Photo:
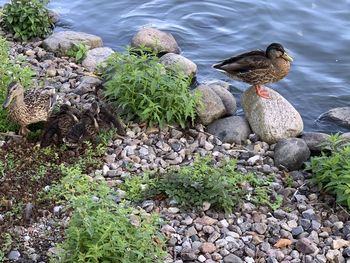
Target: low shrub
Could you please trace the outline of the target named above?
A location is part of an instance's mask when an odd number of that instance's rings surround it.
[[[59,246],[61,252],[58,258],[52,258],[52,262],[58,262],[62,263],[67,262],[89,262],[93,263],[106,262],[121,262],[125,263],[142,262],[148,263],[155,262],[162,262],[165,255],[163,237],[157,232],[158,226],[158,216],[153,216],[145,215],[141,213],[132,217],[137,223],[131,221],[132,208],[127,208],[122,204],[116,204],[113,198],[113,193],[106,183],[99,181],[92,181],[91,178],[83,174],[78,166],[68,168],[62,167],[62,170],[65,176],[59,184],[52,188],[51,193],[51,197],[60,198],[64,198],[73,210],[72,216],[65,234],[65,241]]]
[[[184,128],[188,120],[194,122],[195,114],[196,96],[191,96],[189,88],[191,82],[191,78],[184,76],[181,70],[174,70],[166,71],[164,66],[160,64],[157,56],[144,50],[128,49],[128,52],[124,54],[116,52],[110,56],[103,71],[103,76],[106,81],[105,86],[105,94],[110,101],[114,102],[133,118],[146,122],[151,126],[155,124],[162,126],[169,124],[178,123]]]
[[[214,207],[227,213],[231,213],[235,206],[240,204],[244,199],[252,202],[258,205],[266,205],[276,210],[281,204],[282,200],[281,196],[274,196],[270,186],[272,178],[260,178],[255,174],[251,173],[243,174],[235,171],[236,165],[235,160],[226,161],[215,165],[212,159],[207,156],[195,160],[192,166],[184,166],[179,169],[171,168],[163,175],[152,176],[148,175],[141,180],[137,177],[131,178],[125,182],[124,190],[127,192],[127,197],[135,201],[156,196],[165,195],[171,199],[176,201],[179,206],[186,208],[201,207],[204,202],[209,202]]]
[[[23,56],[19,56],[14,60],[10,59],[9,52],[10,49],[9,44],[6,39],[0,36],[0,92],[0,102],[2,106],[2,104],[6,98],[8,85],[13,81],[19,81],[26,88],[30,87],[32,83],[32,77],[34,74],[33,70],[28,66],[25,65],[24,58]],[[14,131],[18,129],[17,125],[10,121],[7,114],[7,111],[0,107],[0,132]]]
[[[14,38],[22,41],[26,41],[31,39],[35,37],[45,37],[49,35],[52,31],[53,25],[50,20],[49,15],[47,7],[46,9],[47,2],[43,0],[11,0],[10,3],[5,5],[3,9],[3,22],[6,29],[14,35]]]
[[[335,195],[338,203],[346,205],[350,208],[350,144],[341,139],[340,135],[333,135],[323,146],[323,150],[320,156],[311,157],[310,161],[307,165],[307,170],[312,172],[313,175],[312,180],[322,189]]]

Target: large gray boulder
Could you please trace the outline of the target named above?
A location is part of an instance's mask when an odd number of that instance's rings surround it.
[[[197,114],[200,122],[205,125],[207,125],[225,115],[226,111],[225,106],[220,97],[208,86],[204,85],[200,85],[193,90],[192,93],[197,94],[199,93],[200,101],[200,102],[196,107]]]
[[[207,127],[207,131],[212,134],[219,138],[222,142],[229,143],[233,143],[240,144],[244,142],[248,139],[249,134],[251,134],[251,130],[248,121],[244,117],[240,116],[231,116],[217,120],[212,123]]]
[[[180,49],[174,37],[170,33],[161,31],[155,28],[143,28],[133,36],[131,43],[131,46],[137,48],[143,47],[147,47],[158,53],[173,53],[180,54]]]
[[[164,65],[167,69],[181,70],[185,76],[193,76],[196,74],[197,70],[197,65],[193,62],[185,57],[182,56],[178,54],[172,53],[167,53],[161,57],[159,62]]]
[[[59,55],[66,55],[68,50],[76,45],[83,44],[88,45],[91,49],[104,46],[102,40],[100,37],[94,35],[81,32],[69,31],[62,31],[54,33],[43,41],[42,45],[46,50],[51,51]]]
[[[322,145],[328,140],[330,136],[328,134],[317,132],[304,132],[301,137],[306,143],[310,150],[314,152],[318,152],[322,150]]]
[[[258,135],[262,140],[270,144],[275,143],[282,139],[287,138],[295,137],[301,134],[303,130],[303,122],[301,116],[291,104],[277,92],[269,88],[265,88],[270,92],[270,99],[265,99],[257,96],[254,86],[245,91],[242,97],[242,106],[249,123],[254,133]]]
[[[302,166],[304,162],[308,160],[310,156],[310,151],[306,143],[303,139],[297,138],[291,138],[287,139],[284,139],[278,142],[275,147],[274,153],[274,157],[275,165],[277,166],[281,165],[285,167],[290,171],[297,170]]]
[[[337,107],[339,108],[334,108],[324,113],[319,117],[319,121],[333,123],[340,126],[345,128],[350,129],[350,107]]]
[[[88,51],[85,58],[82,63],[83,64],[81,65],[90,71],[95,71],[98,65],[106,61],[110,55],[114,53],[114,52],[111,48],[107,47],[102,47],[98,48],[95,48]]]

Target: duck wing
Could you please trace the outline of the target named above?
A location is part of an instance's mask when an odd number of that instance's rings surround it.
[[[262,69],[266,69],[271,67],[271,61],[265,56],[265,52],[261,50],[247,52],[237,56],[231,57],[213,65],[213,68],[222,71],[230,73],[242,73],[253,70]]]

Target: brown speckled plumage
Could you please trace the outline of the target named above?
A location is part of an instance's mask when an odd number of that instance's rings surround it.
[[[86,140],[92,139],[102,130],[107,130],[111,128],[117,128],[117,132],[122,135],[125,135],[125,131],[124,126],[120,119],[114,116],[106,107],[95,101],[92,103],[90,108],[82,111],[67,105],[62,105],[59,112],[51,115],[48,121],[41,140],[41,147],[45,147],[50,145],[53,143],[60,144],[64,142],[67,146],[75,148]]]
[[[292,59],[285,51],[282,45],[277,43],[273,43],[268,46],[265,52],[261,50],[252,51],[226,59],[214,65],[212,67],[222,72],[223,72],[233,79],[245,82],[257,86],[266,84],[276,82],[284,78],[288,74],[290,67],[290,63]]]
[[[23,87],[18,83],[12,83],[8,88],[8,92],[7,97],[4,103],[4,108],[8,108],[8,114],[10,118],[21,126],[20,133],[21,135],[26,136],[29,130],[26,128],[30,124],[45,121],[47,121],[49,115],[53,105],[54,101],[53,96],[53,92],[43,89],[36,89],[28,90],[24,91]]]
[[[65,135],[66,135],[73,126],[79,122],[80,112],[75,108],[69,106],[65,104],[63,104],[58,112],[51,115],[48,120],[40,142],[41,147],[45,147],[50,145],[53,143],[57,144],[61,144]]]

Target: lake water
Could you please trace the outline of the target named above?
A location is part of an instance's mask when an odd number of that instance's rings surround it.
[[[153,26],[172,33],[182,50],[182,54],[198,64],[198,80],[203,81],[215,78],[229,81],[233,87],[233,92],[237,98],[249,85],[231,80],[224,75],[213,70],[211,66],[214,62],[245,51],[259,48],[264,49],[270,42],[281,42],[294,58],[290,73],[285,79],[270,86],[280,93],[293,104],[303,117],[306,130],[325,130],[314,122],[320,114],[331,108],[350,105],[350,0],[306,0],[302,1],[288,0],[240,0],[155,0],[151,1],[139,0],[118,1],[106,0],[73,1],[61,0],[51,0],[50,7],[61,13],[61,20],[56,30],[67,28],[99,35],[103,38],[105,45],[121,52],[137,31],[144,26]]]

